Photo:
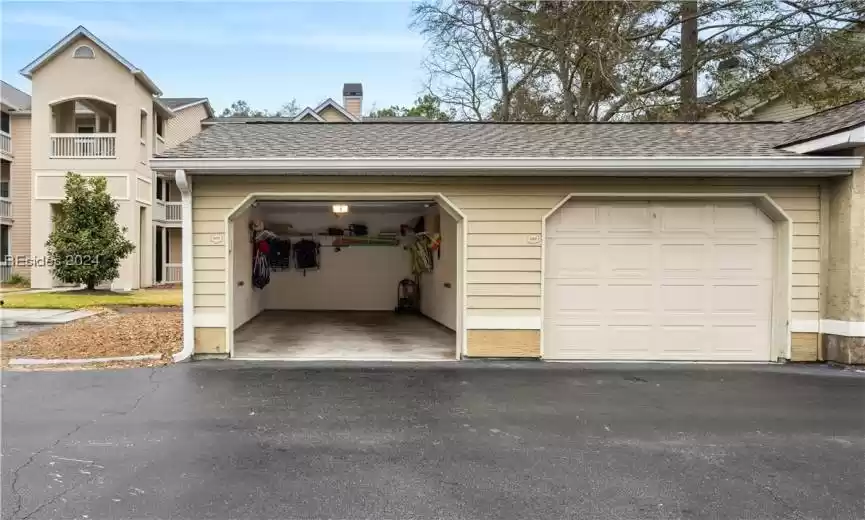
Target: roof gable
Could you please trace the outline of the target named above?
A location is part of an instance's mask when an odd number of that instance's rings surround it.
[[[315,121],[322,122],[325,120],[309,107],[307,107],[293,118],[293,121]]]
[[[140,69],[124,58],[109,46],[103,42],[83,26],[79,26],[26,66],[19,73],[28,78],[32,78],[32,74],[37,70],[42,67],[74,43],[81,37],[85,38],[94,44],[124,67],[145,85],[152,94],[161,95],[162,93],[149,77]]]
[[[789,146],[795,144],[851,129],[865,124],[865,98],[850,103],[822,111],[796,120],[800,130],[790,136],[784,146]]]
[[[199,98],[159,98],[168,108],[174,112],[181,111],[198,105],[203,104],[208,117],[214,117],[214,112],[209,102],[209,99],[205,97]]]
[[[331,98],[327,98],[327,99],[317,106],[314,110],[317,114],[321,114],[321,112],[328,108],[333,108],[347,118],[350,122],[357,122],[360,120],[358,118],[338,103]]]

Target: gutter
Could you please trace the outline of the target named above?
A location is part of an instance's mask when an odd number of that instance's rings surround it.
[[[178,169],[175,173],[175,179],[181,195],[182,227],[182,257],[187,260],[182,262],[183,332],[183,345],[181,351],[173,355],[174,362],[182,362],[190,359],[193,354],[195,345],[193,320],[194,312],[194,280],[193,253],[192,204],[191,183],[184,170]]]
[[[792,155],[772,157],[584,157],[562,158],[494,158],[490,157],[472,158],[401,158],[383,157],[359,158],[355,157],[335,158],[287,158],[283,157],[261,158],[172,158],[154,157],[149,164],[153,170],[195,170],[196,174],[218,174],[228,172],[237,172],[251,174],[283,174],[289,172],[365,171],[372,172],[403,172],[414,169],[414,175],[434,175],[438,174],[455,175],[521,175],[538,172],[562,175],[573,175],[577,172],[593,175],[603,174],[632,176],[665,175],[693,176],[695,172],[724,172],[735,177],[743,172],[800,172],[807,176],[842,175],[860,167],[864,160],[860,157],[821,157]]]

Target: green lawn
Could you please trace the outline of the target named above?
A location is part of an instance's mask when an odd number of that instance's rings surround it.
[[[77,309],[91,307],[118,306],[182,306],[182,289],[146,289],[123,294],[106,291],[92,292],[74,291],[47,293],[32,293],[24,294],[6,293],[0,296],[4,302],[3,308]]]

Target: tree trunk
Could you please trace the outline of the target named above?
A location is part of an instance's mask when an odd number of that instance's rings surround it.
[[[679,121],[695,121],[697,116],[697,84],[698,72],[696,64],[698,45],[698,0],[682,0],[680,9],[681,29],[681,69],[684,74],[680,82],[680,100]]]
[[[96,281],[94,280],[88,280],[86,283],[87,289],[88,291],[92,291],[95,290],[96,285]]]

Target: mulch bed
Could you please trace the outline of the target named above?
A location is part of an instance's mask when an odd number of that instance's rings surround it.
[[[162,359],[156,362],[126,363],[122,366],[149,366],[171,363],[172,354],[182,349],[182,312],[177,308],[170,311],[144,311],[128,313],[121,313],[108,309],[97,315],[52,328],[21,339],[5,342],[2,346],[2,361],[5,366],[10,358],[70,359],[127,356],[147,354],[162,354]]]

